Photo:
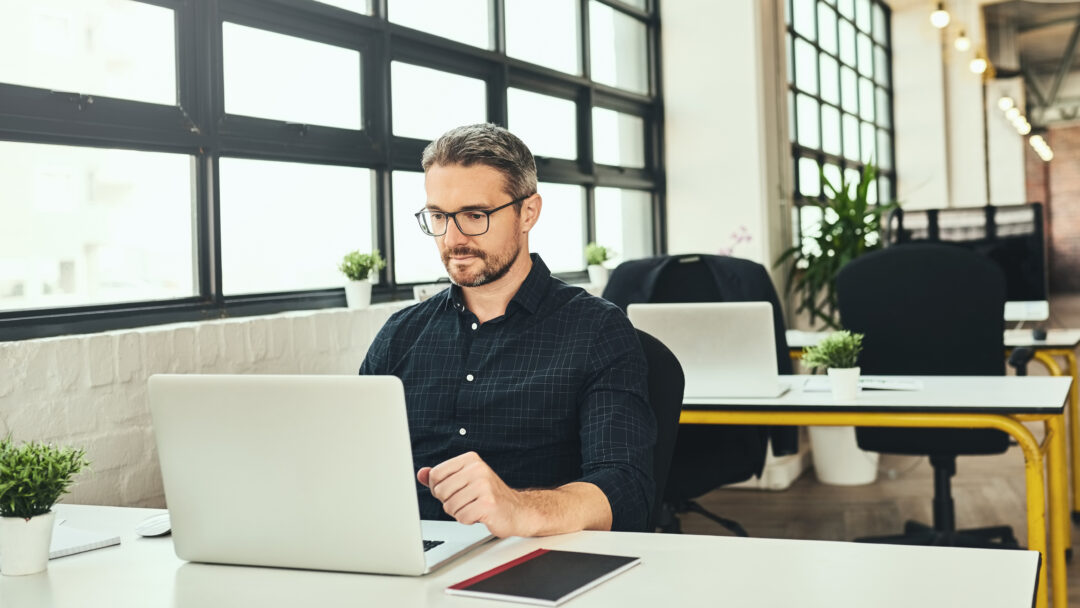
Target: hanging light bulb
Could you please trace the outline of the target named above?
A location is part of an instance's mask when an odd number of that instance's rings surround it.
[[[1010,97],[1006,96],[1002,96],[998,101],[998,105],[999,109],[1003,111],[1007,111],[1015,106],[1014,100]]]
[[[1031,131],[1031,125],[1026,120],[1016,127],[1019,134],[1022,135],[1028,135]]]
[[[1020,112],[1018,108],[1014,107],[1010,107],[1005,113],[1006,118],[1011,121],[1017,120],[1015,119],[1020,116]]]
[[[930,21],[933,26],[939,29],[943,29],[948,26],[951,18],[947,10],[945,9],[944,2],[938,2],[935,10],[930,14]]]
[[[960,52],[965,52],[971,49],[971,40],[967,36],[965,30],[960,30],[958,37],[955,39],[954,44],[955,49]]]
[[[986,59],[982,57],[977,56],[970,61],[969,68],[973,73],[977,74],[981,74],[985,73],[988,67],[988,63]]]

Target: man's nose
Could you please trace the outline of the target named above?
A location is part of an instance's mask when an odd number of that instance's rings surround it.
[[[445,235],[444,236],[444,244],[449,247],[454,247],[462,245],[468,241],[468,237],[462,233],[453,218],[448,223]]]

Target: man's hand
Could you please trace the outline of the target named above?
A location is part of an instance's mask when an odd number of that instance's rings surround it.
[[[442,462],[434,467],[422,467],[417,474],[418,481],[429,488],[433,496],[442,502],[445,512],[462,524],[482,523],[497,537],[534,535],[537,531],[532,523],[535,514],[521,492],[508,487],[496,473],[474,452],[469,452]]]

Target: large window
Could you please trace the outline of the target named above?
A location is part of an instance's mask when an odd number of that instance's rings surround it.
[[[883,0],[787,0],[787,44],[789,128],[794,161],[795,197],[801,227],[815,226],[821,218],[819,207],[804,204],[824,195],[823,177],[838,188],[842,180],[857,181],[863,167],[869,162],[879,167],[877,185],[867,192],[871,202],[895,200],[895,178],[893,147],[890,18],[889,8]]]
[[[487,121],[509,126],[536,154],[544,213],[529,243],[565,280],[585,279],[584,245],[596,240],[626,259],[662,252],[661,135],[656,3],[643,0],[216,0],[0,0],[0,55],[20,59],[0,63],[0,340],[187,320],[344,305],[337,263],[348,250],[380,248],[390,264],[377,276],[376,300],[409,296],[412,285],[446,277],[432,239],[421,234],[412,215],[426,202],[419,154],[431,139],[460,124]]]

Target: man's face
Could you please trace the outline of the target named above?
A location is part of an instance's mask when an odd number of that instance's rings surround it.
[[[435,238],[444,265],[451,280],[459,286],[475,287],[491,283],[505,276],[518,258],[525,243],[525,237],[532,220],[523,216],[514,205],[491,214],[487,233],[475,236],[463,235],[454,221],[449,221],[445,234]],[[505,179],[499,171],[484,165],[463,166],[459,165],[433,165],[426,171],[425,188],[427,195],[427,209],[451,213],[466,210],[490,210],[503,205],[512,199],[505,189]]]

